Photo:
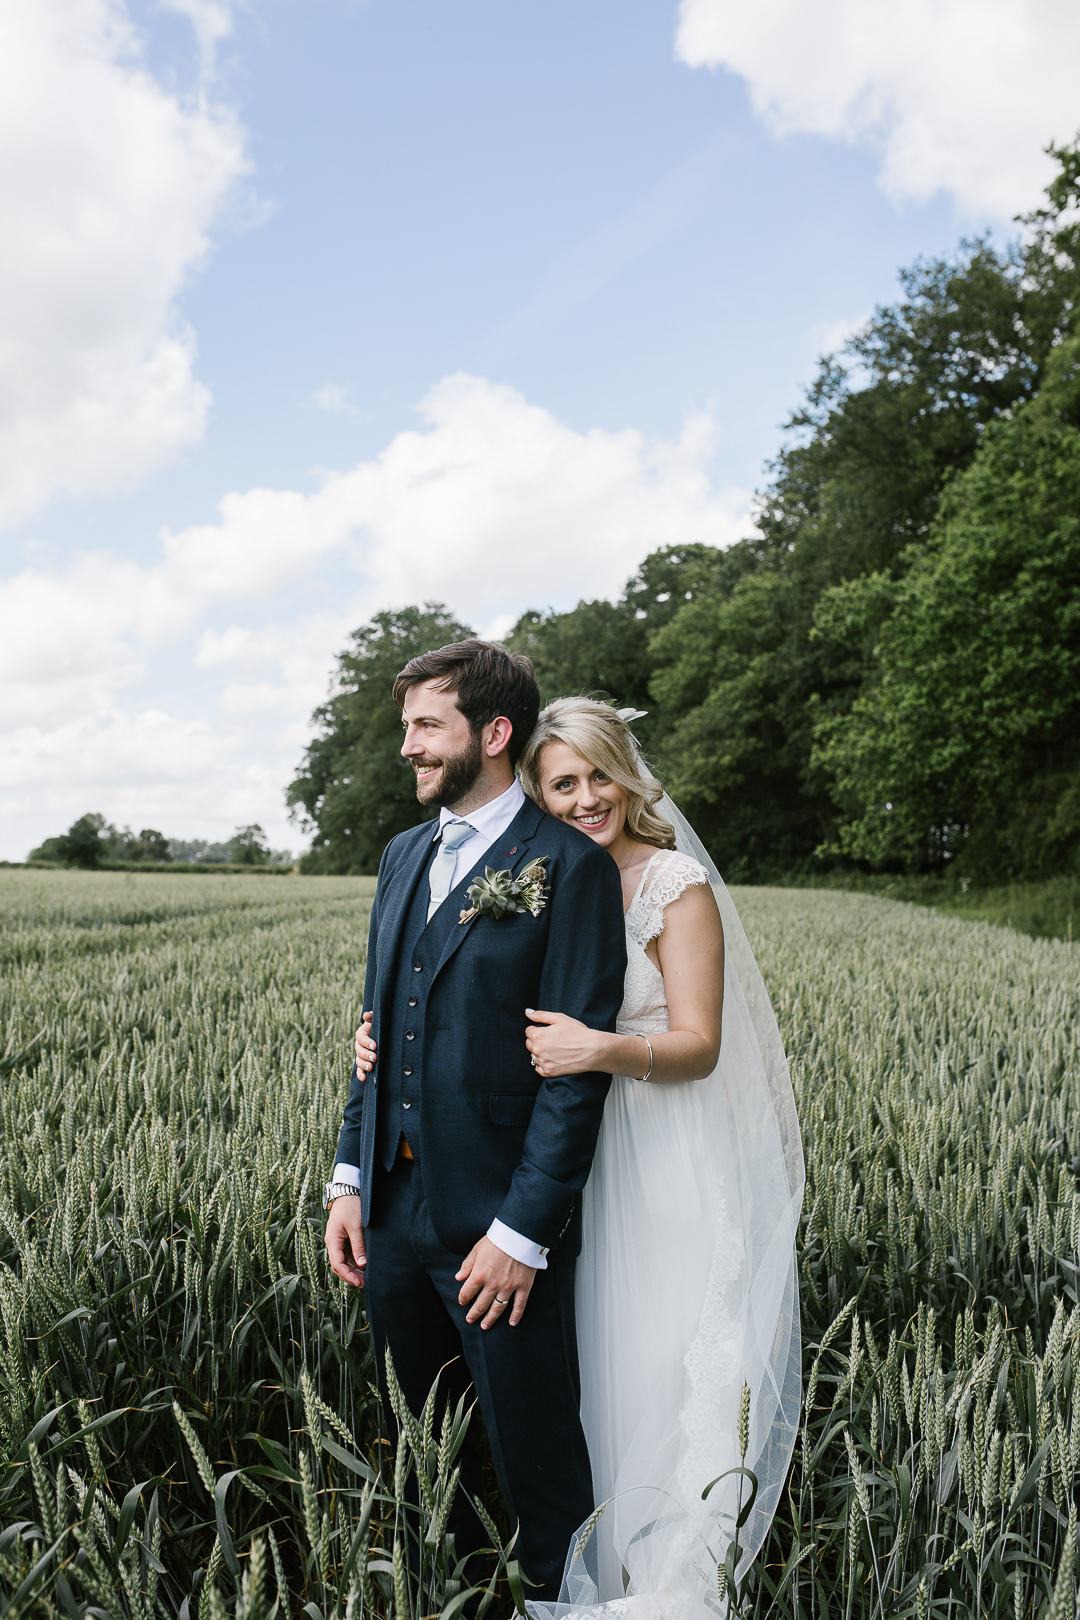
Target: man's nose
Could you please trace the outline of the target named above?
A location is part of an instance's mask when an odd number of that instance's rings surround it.
[[[400,751],[401,755],[405,757],[411,757],[425,752],[424,746],[421,740],[409,728],[406,732]]]

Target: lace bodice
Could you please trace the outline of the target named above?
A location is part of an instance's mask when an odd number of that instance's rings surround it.
[[[665,925],[665,908],[679,898],[686,889],[709,881],[705,867],[676,851],[658,850],[647,863],[637,890],[625,915],[627,968],[624,985],[624,999],[616,1025],[619,1034],[664,1032],[670,1027],[663,975],[645,952],[647,944],[662,933]]]

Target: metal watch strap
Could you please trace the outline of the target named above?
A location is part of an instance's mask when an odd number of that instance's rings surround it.
[[[326,1184],[324,1189],[323,1206],[324,1210],[328,1210],[331,1204],[336,1198],[346,1196],[361,1196],[361,1188],[350,1183],[331,1182]]]

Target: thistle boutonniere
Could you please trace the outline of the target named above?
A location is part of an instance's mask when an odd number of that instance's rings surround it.
[[[471,907],[460,912],[459,926],[479,915],[488,914],[498,921],[506,914],[529,912],[536,917],[548,901],[545,891],[549,879],[543,865],[550,857],[541,856],[522,869],[515,877],[510,870],[495,871],[490,867],[485,867],[485,876],[474,881],[465,892]]]

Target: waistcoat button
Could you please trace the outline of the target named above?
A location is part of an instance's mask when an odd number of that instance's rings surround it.
[[[405,1035],[405,1040],[412,1041],[415,1037],[414,1032],[408,1030]]]
[[[406,1067],[402,1070],[405,1076],[411,1076],[414,1070],[410,1067]]]

